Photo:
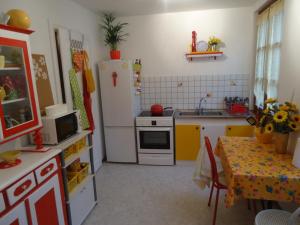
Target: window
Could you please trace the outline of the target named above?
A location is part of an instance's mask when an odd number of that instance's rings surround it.
[[[277,89],[280,71],[280,59],[281,47],[282,35],[283,13],[283,0],[278,0],[260,14],[257,19],[257,39],[256,58],[254,91],[255,99],[255,105],[260,108],[264,103],[265,98],[277,98]]]

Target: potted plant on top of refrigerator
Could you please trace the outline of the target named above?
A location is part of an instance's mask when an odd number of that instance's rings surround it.
[[[118,45],[120,42],[125,40],[128,35],[128,33],[124,33],[123,29],[129,24],[127,23],[116,22],[116,17],[111,13],[104,13],[103,16],[103,22],[101,26],[105,33],[105,38],[104,40],[105,44],[110,46],[110,55],[113,60],[120,59],[121,55],[120,56],[120,52],[118,49]]]

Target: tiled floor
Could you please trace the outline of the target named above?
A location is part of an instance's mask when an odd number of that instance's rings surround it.
[[[97,175],[97,184],[99,203],[86,221],[85,225],[211,225],[213,207],[208,209],[207,205],[209,190],[202,191],[193,183],[192,178],[194,167],[193,163],[187,162],[181,162],[177,165],[172,167],[166,166],[146,166],[134,165],[112,164],[105,164]],[[231,209],[226,209],[223,203],[224,196],[222,196],[217,219],[217,225],[254,225],[254,217],[253,212],[247,210],[246,202],[242,201]]]

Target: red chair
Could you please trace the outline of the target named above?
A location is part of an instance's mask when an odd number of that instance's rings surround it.
[[[216,224],[217,208],[218,208],[219,194],[220,190],[227,190],[227,186],[221,182],[220,183],[219,177],[219,173],[218,175],[216,161],[214,155],[209,138],[206,135],[205,137],[205,143],[209,158],[210,159],[211,169],[212,182],[210,194],[208,205],[210,208],[211,202],[211,201],[214,189],[215,187],[217,190],[214,212],[213,219],[213,223],[211,224],[215,225]]]

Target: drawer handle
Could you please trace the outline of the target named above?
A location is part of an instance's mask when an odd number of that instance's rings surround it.
[[[23,192],[31,186],[32,182],[31,180],[28,180],[26,181],[18,187],[16,188],[14,192],[14,196],[16,196],[16,197],[23,193]]]
[[[54,164],[52,163],[48,165],[48,166],[41,170],[40,174],[42,177],[46,175],[51,171],[53,170],[54,166]]]

